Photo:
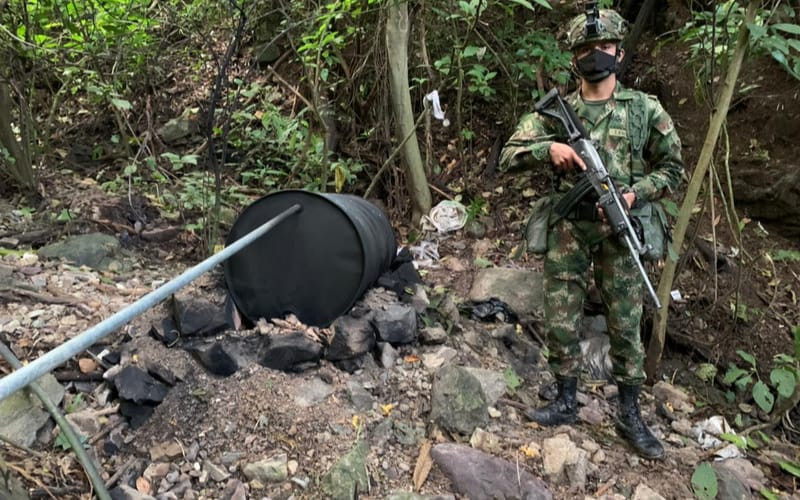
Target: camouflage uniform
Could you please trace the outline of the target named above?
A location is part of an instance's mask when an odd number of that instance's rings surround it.
[[[604,304],[610,338],[613,375],[618,383],[638,385],[644,381],[643,364],[644,353],[640,336],[640,319],[642,314],[643,282],[626,246],[610,235],[610,227],[601,221],[561,219],[551,223],[544,265],[544,308],[551,364],[554,374],[560,377],[577,377],[581,353],[578,344],[578,330],[588,286],[588,271],[594,262],[594,278]],[[680,142],[671,119],[655,97],[617,85],[613,95],[598,113],[590,113],[578,92],[566,97],[588,131],[608,171],[619,188],[634,190],[638,202],[658,200],[666,191],[675,189],[682,179],[683,167]],[[534,168],[550,174],[556,198],[566,192],[573,184],[577,174],[557,175],[550,163],[549,148],[553,141],[564,142],[561,124],[537,114],[523,116],[517,129],[505,146],[501,155],[501,169],[521,167]]]

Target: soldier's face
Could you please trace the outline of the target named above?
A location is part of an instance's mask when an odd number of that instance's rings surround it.
[[[574,55],[576,59],[580,59],[590,54],[596,49],[611,55],[617,55],[617,44],[611,41],[598,41],[600,42],[588,43],[577,48],[576,49]],[[621,61],[625,51],[619,48],[618,60]]]

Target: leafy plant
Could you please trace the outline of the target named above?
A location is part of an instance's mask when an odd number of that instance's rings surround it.
[[[512,366],[507,366],[503,373],[506,384],[506,386],[511,393],[515,392],[521,385],[522,385],[523,381],[516,373]]]
[[[697,467],[692,475],[691,480],[692,488],[696,496],[701,500],[713,500],[718,495],[718,481],[716,473],[710,463],[704,462]]]
[[[59,431],[54,442],[54,446],[61,448],[63,450],[67,450],[72,449],[72,445],[71,445],[63,431]],[[81,444],[84,445],[88,441],[88,437],[84,435],[78,435]]]

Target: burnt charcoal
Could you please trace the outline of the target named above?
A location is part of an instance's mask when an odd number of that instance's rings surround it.
[[[382,310],[377,311],[372,321],[372,323],[377,333],[377,337],[379,341],[388,342],[392,344],[405,344],[415,342],[417,334],[417,323],[416,312],[411,306],[397,304],[391,305]]]
[[[399,297],[403,298],[410,295],[407,290],[414,288],[413,284],[422,284],[422,279],[413,264],[413,256],[408,247],[403,247],[392,262],[390,270],[385,273],[378,278],[377,285],[386,289],[394,291]]]
[[[162,342],[166,347],[173,347],[177,342],[180,337],[177,327],[172,319],[168,317],[169,318],[164,318],[159,326],[152,325],[148,334],[153,338]]]
[[[173,297],[172,305],[173,313],[173,319],[181,336],[210,336],[228,329],[228,323],[225,317],[225,313],[223,308],[205,300]]]
[[[371,351],[375,345],[376,341],[374,329],[368,317],[354,318],[348,315],[336,319],[332,325],[334,333],[331,343],[325,354],[325,358],[329,360],[334,361],[349,359]]]
[[[221,376],[229,376],[236,372],[239,367],[237,362],[224,348],[220,343],[215,343],[210,346],[192,347],[187,349],[200,363],[205,368],[213,374]]]
[[[178,382],[178,377],[170,370],[163,365],[157,364],[149,363],[147,367],[148,373],[158,380],[170,386],[174,386]]]
[[[142,370],[135,366],[129,365],[122,370],[114,379],[114,384],[121,399],[131,401],[138,404],[145,403],[159,403],[163,400],[167,393],[168,389],[165,385],[155,379]]]
[[[352,374],[364,367],[366,355],[364,355],[354,358],[337,361],[334,362],[334,365],[339,369],[348,373]]]
[[[139,404],[124,400],[120,404],[120,413],[127,418],[131,429],[136,429],[146,422],[154,412],[155,408],[152,406],[144,404]]]
[[[117,351],[111,351],[101,358],[102,360],[112,365],[116,365],[120,363],[121,359],[121,353]]]
[[[262,358],[260,364],[268,368],[287,371],[294,370],[295,365],[307,363],[315,363],[319,361],[322,355],[322,346],[307,337],[301,332],[293,332],[285,335],[275,335],[270,337],[271,341]]]
[[[112,456],[119,452],[119,447],[115,443],[108,439],[103,442],[102,450],[106,456]]]

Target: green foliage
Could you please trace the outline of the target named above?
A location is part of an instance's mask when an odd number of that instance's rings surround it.
[[[800,261],[800,251],[796,250],[776,250],[770,253],[770,257],[775,261],[788,261],[795,262]]]
[[[699,500],[713,500],[718,495],[718,481],[716,473],[713,468],[708,462],[704,462],[697,467],[691,477],[691,482],[693,491]]]
[[[472,199],[466,208],[467,220],[468,221],[477,219],[479,216],[487,214],[489,209],[487,201],[481,197],[477,197]]]
[[[798,389],[800,377],[800,328],[796,326],[793,330],[795,342],[795,352],[793,356],[783,353],[776,355],[773,359],[773,367],[770,372],[769,381],[772,385],[771,387],[761,379],[757,366],[757,361],[753,355],[738,349],[737,353],[748,365],[746,369],[741,368],[734,363],[730,363],[723,379],[723,384],[729,386],[733,385],[739,392],[744,392],[753,383],[750,393],[756,403],[763,412],[768,413],[772,412],[775,407],[775,403],[793,398]]]
[[[504,372],[504,377],[506,384],[506,386],[511,393],[513,393],[522,385],[523,381],[516,373],[512,366],[507,366]]]
[[[72,445],[71,445],[63,431],[59,431],[54,442],[54,446],[59,448],[63,450],[68,450],[72,449]],[[88,437],[83,435],[78,435],[79,440],[82,446],[88,441]]]
[[[712,80],[712,68],[716,67],[715,73],[726,65],[732,53],[735,39],[744,17],[745,9],[743,3],[735,0],[729,0],[715,3],[713,10],[706,10],[695,12],[692,19],[680,30],[680,38],[689,44],[690,54],[689,61],[697,73],[696,83],[703,83]],[[790,22],[776,22],[777,19],[794,21],[796,15],[791,6],[776,4],[775,10],[759,9],[754,23],[748,25],[750,48],[755,53],[767,54],[780,64],[784,70],[796,79],[800,79],[800,25]]]

